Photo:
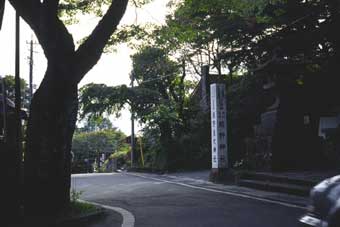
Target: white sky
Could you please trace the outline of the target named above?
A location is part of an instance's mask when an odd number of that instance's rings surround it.
[[[130,56],[133,52],[125,45],[121,45],[116,53],[108,54],[103,54],[100,60],[97,64],[85,77],[81,82],[79,86],[80,87],[88,83],[103,83],[109,85],[129,84],[129,74],[131,70],[131,61]],[[5,14],[2,28],[0,32],[0,75],[14,75],[15,59],[14,55],[15,49],[15,13],[10,4],[6,2]],[[141,9],[136,10],[133,6],[129,6],[120,24],[127,24],[151,22],[154,23],[164,23],[165,17],[167,13],[166,5],[169,0],[155,0]],[[20,43],[21,47],[20,54],[20,76],[28,81],[29,69],[28,59],[29,53],[29,45],[26,43],[31,40],[32,32],[27,24],[21,19],[21,34]],[[70,26],[69,30],[73,35],[75,41],[79,40],[90,33],[98,21],[95,17],[88,16],[81,19],[79,24]],[[33,83],[39,85],[44,75],[46,68],[46,60],[42,50],[39,45],[35,45]],[[120,118],[114,120],[113,124],[120,129],[126,134],[130,134],[130,114],[126,109]]]

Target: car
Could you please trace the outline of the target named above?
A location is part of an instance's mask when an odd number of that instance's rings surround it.
[[[338,175],[324,180],[313,187],[310,193],[310,204],[307,208],[307,213],[303,216],[299,220],[302,226],[325,227],[340,227],[340,175]]]

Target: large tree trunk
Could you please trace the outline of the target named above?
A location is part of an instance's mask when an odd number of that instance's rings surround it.
[[[25,208],[26,212],[40,212],[50,214],[54,214],[69,205],[70,191],[70,178],[71,144],[77,116],[78,103],[77,90],[77,84],[67,81],[68,76],[53,64],[49,64],[44,80],[38,91],[36,92],[32,101],[27,132],[27,151],[25,155]],[[73,70],[68,70],[69,74]],[[64,73],[57,76],[55,76],[60,73]]]
[[[112,0],[106,13],[86,40],[80,45],[76,51],[72,36],[58,16],[59,1],[15,0],[9,0],[18,13],[29,25],[35,33],[43,49],[48,62],[48,67],[43,81],[38,90],[35,94],[31,104],[27,135],[27,144],[24,168],[25,181],[24,198],[25,212],[34,215],[48,214],[53,215],[69,205],[70,195],[70,179],[71,143],[76,121],[78,105],[77,85],[85,75],[98,61],[108,40],[117,27],[126,9],[128,0]]]

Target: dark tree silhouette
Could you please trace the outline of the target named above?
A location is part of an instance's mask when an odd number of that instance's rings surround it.
[[[108,40],[118,25],[126,9],[128,0],[113,0],[105,14],[88,38],[76,50],[72,36],[68,31],[64,23],[57,17],[61,6],[60,0],[8,0],[19,14],[29,25],[36,35],[43,49],[48,62],[47,69],[43,80],[32,100],[27,131],[27,147],[25,155],[25,193],[24,200],[26,213],[30,212],[35,213],[39,212],[54,213],[64,208],[69,204],[70,196],[70,154],[72,138],[77,117],[78,103],[77,85],[85,75],[98,61]],[[91,0],[84,3],[91,4]]]

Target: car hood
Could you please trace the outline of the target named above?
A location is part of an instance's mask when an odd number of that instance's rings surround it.
[[[311,191],[311,194],[312,204],[314,207],[314,212],[320,215],[321,217],[326,218],[331,208],[336,204],[340,197],[340,175],[339,175],[332,177],[325,180],[316,185]]]

